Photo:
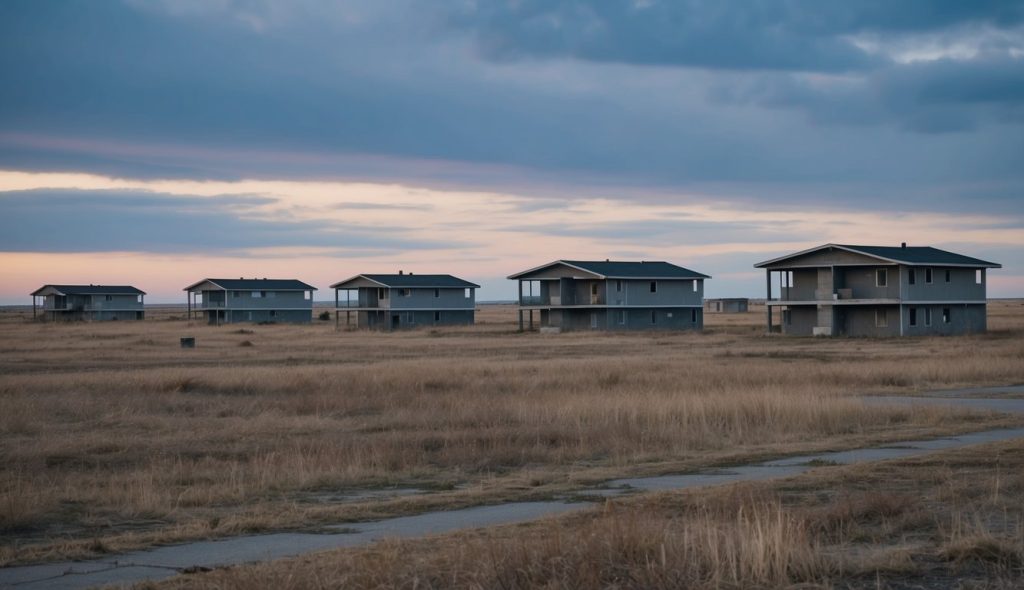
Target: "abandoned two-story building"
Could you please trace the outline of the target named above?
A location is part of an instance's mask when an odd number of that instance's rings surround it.
[[[48,284],[32,293],[33,307],[33,318],[37,317],[37,313],[41,311],[43,318],[56,321],[65,320],[88,320],[95,321],[118,320],[144,320],[144,292],[132,286],[90,285],[56,285]],[[41,305],[37,305],[37,298],[42,298]]]
[[[930,247],[908,247],[905,243],[898,247],[827,244],[754,265],[766,269],[767,289],[766,308],[768,330],[797,335],[900,336],[980,332],[986,330],[986,270],[1002,266],[998,264]],[[773,314],[776,310],[780,312],[778,328],[774,325]],[[773,274],[780,290],[773,295]]]
[[[309,323],[312,319],[313,292],[318,289],[301,281],[290,279],[226,279],[206,278],[185,288],[188,298],[188,318],[192,318],[194,313],[199,313],[206,317],[209,324],[217,325],[227,323],[249,322],[258,323]]]
[[[409,327],[443,325],[473,325],[475,318],[475,298],[478,285],[447,274],[423,274],[405,273],[401,271],[397,274],[360,274],[330,286],[335,290],[336,323],[341,313],[345,313],[346,325],[390,330]]]
[[[518,281],[519,328],[534,328],[534,312],[538,312],[539,327],[563,330],[595,329],[610,330],[664,330],[703,329],[703,281],[711,277],[664,261],[588,261],[558,260],[541,266],[511,275],[509,279]]]

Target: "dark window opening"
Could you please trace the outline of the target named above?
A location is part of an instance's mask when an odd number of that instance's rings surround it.
[[[441,318],[441,312],[439,311],[435,311],[434,314],[434,320],[435,322],[439,322]]]
[[[947,269],[946,271],[945,269],[945,282],[950,284],[951,280],[951,271]]]
[[[876,269],[876,286],[881,287],[887,287],[887,269]]]
[[[655,324],[656,322],[656,311],[651,310],[651,324]]]
[[[951,321],[951,308],[942,308],[942,320],[944,324],[949,324]]]
[[[693,323],[697,323],[697,310],[695,309],[691,309],[691,322]]]
[[[435,298],[439,298],[440,296],[440,290],[439,288],[435,288],[434,291],[434,296]]]
[[[933,272],[931,268],[926,268],[925,271],[925,280],[926,284],[931,284],[933,281]]]
[[[909,310],[909,326],[913,327],[917,325],[917,309],[912,306]]]
[[[651,281],[650,284],[650,292],[652,293],[656,293],[657,291],[657,281]]]
[[[908,271],[908,282],[911,286],[912,285],[916,284],[916,274],[915,269],[910,268]]]

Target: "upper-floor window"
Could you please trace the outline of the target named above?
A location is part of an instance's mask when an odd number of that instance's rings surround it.
[[[975,281],[976,279],[976,284],[980,285],[983,284],[984,276],[984,270],[982,269],[977,269],[976,272]]]
[[[916,271],[914,268],[910,268],[909,270],[908,268],[908,284],[912,285],[916,284]]]
[[[699,290],[699,281],[697,280],[693,280],[692,288],[694,293],[697,293]]]
[[[378,288],[378,299],[387,299],[388,295],[387,290],[386,288]]]
[[[252,291],[251,293],[251,297],[254,298],[261,298],[264,296],[264,292],[260,291]]]
[[[887,287],[887,269],[881,268],[876,270],[876,287]]]
[[[311,300],[312,298],[312,291],[304,291],[304,299],[307,300]]]
[[[651,280],[649,289],[651,293],[656,293],[657,291],[657,281],[652,281]]]
[[[440,290],[439,288],[435,288],[434,291],[434,296],[435,298],[439,298],[440,296]]]
[[[622,290],[622,280],[616,280],[616,292],[621,292]]]
[[[142,303],[143,301],[143,296],[141,295],[137,295],[137,301],[138,303]]]
[[[945,282],[950,284],[951,280],[951,272],[948,268],[945,271]]]
[[[933,281],[933,269],[929,267],[925,269],[925,283],[930,285]]]
[[[411,289],[407,288],[403,288],[399,289],[399,296],[404,297],[410,297],[411,295]]]
[[[473,288],[466,288],[464,292],[464,297],[468,299],[472,297]]]
[[[276,292],[272,291],[268,291],[270,292],[263,292],[267,298],[275,298],[276,296]]]
[[[111,295],[106,295],[105,297],[105,301],[113,301],[113,296]]]

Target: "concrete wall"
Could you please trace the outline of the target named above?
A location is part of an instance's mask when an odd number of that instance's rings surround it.
[[[389,330],[394,329],[410,329],[419,327],[472,325],[475,320],[475,310],[440,310],[418,311],[383,310],[381,311],[368,311],[354,312],[358,317],[358,326],[363,328]],[[344,321],[344,315],[340,320]]]
[[[886,337],[899,335],[900,313],[898,305],[880,306],[861,306],[836,306],[836,334],[855,337]],[[876,313],[884,315],[887,326],[876,326]]]
[[[699,308],[649,308],[607,309],[565,309],[543,310],[540,315],[540,326],[558,327],[565,331],[607,330],[614,331],[661,330],[703,330],[703,310]],[[655,321],[652,323],[652,313]]]
[[[782,333],[791,335],[806,336],[811,336],[813,333],[813,329],[817,324],[817,306],[813,305],[806,305],[802,306],[791,306],[786,310],[781,310],[781,323]]]
[[[903,296],[905,301],[935,301],[939,300],[962,301],[980,301],[986,299],[986,290],[987,274],[983,269],[982,274],[983,280],[982,284],[976,284],[975,269],[965,268],[954,268],[932,267],[932,283],[926,283],[927,273],[926,267],[902,267],[900,280],[903,284]],[[914,285],[909,284],[910,269],[913,268],[916,280]],[[945,280],[947,270],[949,270],[950,283]]]
[[[888,298],[895,299],[900,297],[900,269],[896,266],[886,266],[875,265],[871,266],[836,268],[836,289],[852,289],[852,299],[877,299]],[[878,269],[886,269],[886,286],[876,286]]]
[[[229,309],[225,310],[208,310],[204,311],[208,323],[212,324],[243,323],[310,323],[312,319],[312,310],[248,310]]]
[[[402,289],[390,289],[390,306],[392,310],[423,308],[432,309],[446,309],[469,308],[475,307],[475,289],[469,289],[470,297],[465,297],[465,289],[460,288],[456,289],[450,288],[435,289],[431,288],[416,288],[408,289],[408,296],[401,295]]]
[[[256,310],[261,309],[277,309],[281,310],[291,308],[312,309],[312,298],[306,299],[305,292],[301,291],[247,291],[227,291],[225,307],[229,309]],[[208,293],[216,293],[216,290],[211,292],[203,292],[205,302],[215,300],[206,298]],[[261,297],[254,296],[253,292],[266,294]]]
[[[987,313],[985,305],[969,305],[941,304],[939,305],[908,305],[904,307],[903,319],[904,323],[904,335],[911,336],[917,336],[941,334],[950,335],[985,332],[987,325]],[[916,326],[910,326],[911,314],[911,309],[916,310]],[[944,321],[944,310],[949,310],[948,321]],[[928,325],[927,318],[929,309],[931,314],[931,325]]]

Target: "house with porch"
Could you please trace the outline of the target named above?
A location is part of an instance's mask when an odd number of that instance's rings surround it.
[[[33,318],[39,317],[55,321],[87,320],[94,321],[125,320],[144,320],[144,292],[132,286],[90,285],[61,285],[47,284],[32,293],[33,311]]]
[[[207,323],[214,325],[245,322],[260,323],[310,323],[312,318],[313,293],[318,289],[301,281],[293,279],[242,278],[236,279],[207,278],[186,287],[188,302],[188,316],[191,321],[195,313],[206,318]]]
[[[475,293],[479,285],[448,274],[417,274],[400,271],[396,274],[360,274],[330,286],[335,290],[336,325],[344,312],[345,325],[388,330],[426,326],[455,325],[472,325],[475,320]]]
[[[703,326],[703,282],[710,276],[663,261],[597,261],[557,260],[507,277],[518,282],[519,328],[535,328],[535,315],[540,328],[563,331],[578,330],[700,330]]]
[[[988,269],[1001,268],[999,264],[931,247],[915,247],[904,244],[900,246],[872,246],[827,244],[759,263],[755,267],[765,269],[767,289],[766,310],[767,330],[796,335],[905,336],[936,334],[960,334],[986,331],[986,286]],[[776,314],[780,323],[774,323]]]

